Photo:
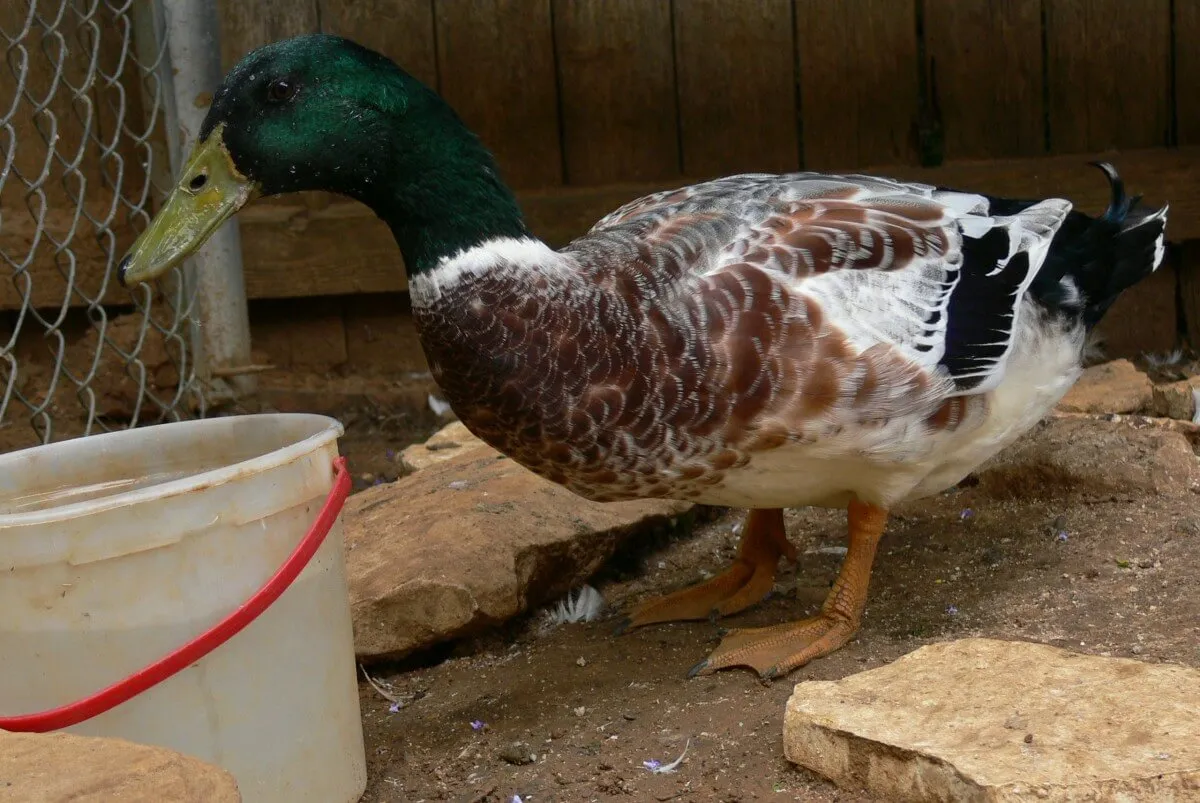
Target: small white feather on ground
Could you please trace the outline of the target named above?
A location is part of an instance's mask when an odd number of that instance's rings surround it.
[[[437,416],[442,417],[446,416],[451,410],[451,405],[447,402],[437,397],[431,393],[427,395],[427,401],[430,408]]]
[[[604,610],[605,602],[602,595],[590,585],[584,585],[575,593],[569,593],[555,605],[543,611],[541,631],[546,632],[564,624],[595,621]]]

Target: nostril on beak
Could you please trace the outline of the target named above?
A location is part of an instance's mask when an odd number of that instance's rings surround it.
[[[117,277],[119,284],[123,287],[127,287],[126,280],[126,276],[131,258],[127,255],[122,259],[117,268]]]

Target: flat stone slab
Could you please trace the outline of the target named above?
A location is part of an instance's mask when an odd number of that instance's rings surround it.
[[[368,489],[350,498],[344,511],[346,558],[357,656],[362,660],[400,657],[445,641],[475,634],[561,596],[587,580],[626,540],[683,524],[692,504],[663,499],[602,504],[588,501],[536,475],[504,457],[455,422],[420,446],[406,450],[401,461],[413,473],[393,483]]]
[[[1057,406],[1064,412],[1117,413],[1123,414],[1139,412],[1150,406],[1153,390],[1153,383],[1149,376],[1142,372],[1130,360],[1120,359],[1087,368]]]
[[[1153,409],[1157,415],[1179,420],[1200,423],[1200,375],[1172,383],[1155,386],[1153,394]]]
[[[234,778],[224,770],[195,758],[164,748],[139,744],[119,739],[87,737],[64,733],[32,734],[0,731],[0,801],[27,803],[176,803],[239,803],[242,799]]]
[[[1162,801],[1200,801],[1200,669],[1082,655],[1041,644],[980,639],[967,639],[919,648],[888,665],[836,681],[799,682],[787,704],[784,728],[785,757],[849,789],[863,789],[888,801]]]
[[[460,422],[456,421],[443,427],[427,439],[424,443],[414,444],[403,450],[399,460],[406,473],[413,473],[451,458],[465,448],[475,448],[485,445]]]
[[[1133,419],[1105,420],[1068,414],[1055,414],[1041,421],[1033,429],[975,471],[981,490],[995,498],[1111,497],[1126,498],[1137,495],[1158,496],[1176,496],[1190,493],[1200,481],[1200,464],[1185,432],[1159,425],[1159,420],[1151,419],[1147,426],[1137,426]],[[1194,425],[1163,420],[1162,424],[1174,424],[1189,428]]]

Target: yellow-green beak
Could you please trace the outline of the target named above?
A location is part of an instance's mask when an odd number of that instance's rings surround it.
[[[195,147],[176,186],[149,226],[137,239],[118,267],[117,277],[122,286],[131,286],[157,279],[195,252],[220,226],[257,194],[259,186],[237,170],[223,142],[222,126],[215,129],[206,140]]]

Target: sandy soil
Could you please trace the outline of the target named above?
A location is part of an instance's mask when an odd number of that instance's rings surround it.
[[[685,585],[722,568],[735,554],[737,513],[727,512],[689,537],[656,549],[618,555],[595,582],[610,605],[603,620],[542,631],[537,615],[482,640],[453,646],[418,663],[369,670],[405,701],[398,710],[365,683],[361,686],[370,782],[365,801],[526,801],[597,801],[619,796],[634,800],[723,801],[765,800],[860,801],[871,797],[839,789],[785,762],[780,742],[784,705],[795,683],[809,679],[834,679],[883,664],[926,643],[969,636],[1033,640],[1089,653],[1200,665],[1200,498],[1006,501],[991,499],[969,486],[897,510],[876,566],[865,625],[856,640],[839,652],[768,685],[742,669],[690,680],[685,673],[716,644],[717,625],[705,623],[652,626],[618,638],[610,634],[618,609],[649,594]],[[789,535],[803,553],[800,567],[784,567],[769,600],[725,622],[741,625],[771,624],[815,611],[836,574],[843,544],[844,513],[801,509],[788,513]],[[642,762],[674,760],[687,745],[687,756],[673,774],[652,774]]]

